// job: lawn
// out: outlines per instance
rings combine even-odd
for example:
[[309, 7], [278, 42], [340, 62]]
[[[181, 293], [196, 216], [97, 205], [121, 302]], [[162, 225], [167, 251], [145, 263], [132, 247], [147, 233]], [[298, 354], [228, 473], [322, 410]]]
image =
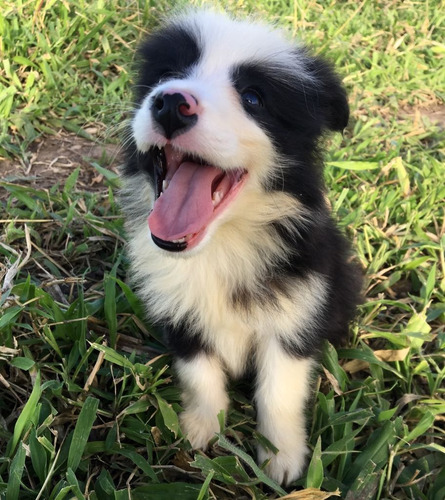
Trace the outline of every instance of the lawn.
[[209, 452], [192, 452], [177, 426], [180, 401], [170, 359], [158, 330], [149, 321], [128, 280], [124, 230], [118, 204], [119, 139], [131, 109], [132, 55], [139, 39], [171, 11], [174, 2], [142, 0], [44, 1], [0, 0], [0, 499], [52, 499], [261, 499], [272, 498], [321, 499], [338, 496], [346, 500], [388, 499], [439, 500], [445, 499], [445, 232], [444, 207], [445, 82], [444, 5], [442, 1], [350, 0], [245, 0], [220, 2], [230, 11], [264, 18], [284, 27], [335, 63], [343, 78], [350, 97], [351, 121], [343, 136], [326, 139], [326, 180], [332, 207], [366, 271], [366, 302], [360, 307], [348, 347], [337, 350], [326, 344], [309, 415], [312, 455], [306, 475], [286, 491], [269, 480], [252, 459], [258, 436], [255, 432], [255, 412], [244, 380], [230, 386], [233, 403], [226, 423]]

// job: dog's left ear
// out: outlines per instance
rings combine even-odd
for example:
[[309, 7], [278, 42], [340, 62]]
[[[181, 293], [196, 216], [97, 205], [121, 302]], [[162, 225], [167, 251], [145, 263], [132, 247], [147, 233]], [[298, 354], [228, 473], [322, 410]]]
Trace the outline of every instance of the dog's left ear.
[[349, 118], [349, 107], [346, 92], [339, 78], [329, 63], [321, 58], [313, 57], [309, 67], [310, 72], [313, 76], [318, 110], [318, 115], [322, 122], [324, 128], [334, 131], [342, 131], [346, 128]]

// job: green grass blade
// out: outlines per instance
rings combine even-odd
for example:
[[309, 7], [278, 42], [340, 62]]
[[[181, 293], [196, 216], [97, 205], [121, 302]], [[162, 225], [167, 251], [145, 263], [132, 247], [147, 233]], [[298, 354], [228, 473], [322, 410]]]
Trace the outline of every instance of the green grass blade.
[[[57, 493], [54, 497], [53, 496], [54, 500], [64, 500], [71, 491], [72, 493], [72, 486], [65, 486], [59, 489], [57, 487]], [[69, 500], [72, 500], [72, 497], [69, 497]]]
[[110, 344], [113, 349], [116, 345], [117, 335], [117, 321], [116, 298], [116, 270], [119, 263], [118, 261], [114, 266], [110, 274], [106, 274], [104, 278], [104, 288], [105, 296], [104, 311], [109, 330]]
[[196, 500], [203, 500], [205, 499], [209, 488], [210, 483], [213, 478], [215, 471], [212, 470], [207, 476], [202, 486], [198, 496]]
[[334, 162], [326, 162], [327, 167], [332, 166], [347, 170], [361, 171], [366, 170], [374, 170], [379, 168], [379, 164], [377, 162], [355, 161], [338, 161]]
[[358, 500], [371, 499], [375, 498], [375, 494], [378, 487], [380, 476], [376, 471], [375, 473], [376, 465], [374, 462], [370, 461], [365, 464], [363, 468], [349, 489], [345, 497], [345, 500]]
[[13, 322], [21, 312], [24, 308], [20, 306], [16, 306], [9, 309], [5, 312], [3, 312], [1, 317], [0, 318], [0, 331], [3, 327], [4, 328]]
[[220, 433], [218, 436], [218, 445], [227, 450], [234, 455], [239, 457], [243, 461], [250, 467], [258, 478], [259, 479], [268, 486], [281, 495], [285, 495], [286, 493], [276, 482], [269, 478], [261, 468], [257, 465], [252, 457], [231, 443]]
[[28, 400], [20, 414], [16, 422], [12, 438], [8, 446], [7, 456], [12, 457], [18, 442], [22, 435], [25, 429], [31, 422], [37, 407], [41, 394], [41, 385], [40, 383], [41, 379], [40, 372], [37, 372], [33, 389]]
[[159, 479], [148, 461], [140, 455], [134, 450], [124, 448], [115, 446], [113, 451], [116, 453], [126, 457], [130, 459], [135, 465], [139, 467], [150, 480], [156, 483], [159, 482]]
[[29, 371], [35, 364], [35, 361], [29, 358], [23, 357], [17, 357], [11, 360], [11, 366], [13, 366], [25, 371]]
[[44, 482], [47, 475], [48, 467], [48, 455], [46, 451], [44, 446], [39, 442], [37, 438], [35, 429], [32, 429], [29, 438], [28, 445], [29, 443], [31, 461], [34, 470], [37, 475], [42, 483]]
[[21, 480], [23, 473], [25, 464], [26, 454], [25, 448], [23, 444], [20, 444], [14, 457], [12, 461], [9, 473], [9, 479], [7, 488], [6, 493], [6, 500], [18, 500], [19, 498]]
[[130, 361], [124, 356], [118, 353], [110, 347], [95, 343], [91, 343], [91, 347], [98, 351], [103, 352], [105, 356], [104, 356], [106, 360], [119, 366], [130, 369], [130, 370], [134, 370], [134, 364]]
[[131, 498], [133, 500], [196, 500], [200, 492], [201, 488], [200, 486], [183, 482], [173, 482], [171, 483], [157, 484], [137, 487], [132, 491]]
[[84, 496], [81, 491], [80, 488], [79, 482], [73, 470], [69, 468], [68, 469], [66, 475], [67, 480], [70, 485], [71, 485], [72, 489], [72, 491], [78, 500], [84, 500]]
[[321, 459], [322, 454], [321, 447], [321, 437], [319, 437], [313, 452], [308, 468], [306, 478], [306, 488], [320, 488], [322, 484], [324, 475], [324, 470], [323, 463]]
[[77, 167], [68, 177], [65, 182], [64, 188], [63, 189], [66, 194], [70, 195], [74, 188], [77, 182], [79, 175], [80, 171], [80, 167]]
[[404, 440], [409, 443], [414, 440], [418, 437], [426, 433], [431, 427], [434, 423], [435, 417], [433, 413], [428, 410], [423, 416], [416, 426], [404, 437]]
[[159, 407], [161, 413], [165, 424], [168, 429], [173, 433], [176, 438], [179, 431], [179, 421], [177, 413], [173, 410], [172, 405], [168, 403], [161, 397], [157, 394], [155, 394]]
[[372, 434], [369, 438], [366, 446], [359, 455], [352, 465], [346, 476], [347, 481], [355, 480], [366, 465], [367, 464], [373, 462], [376, 466], [380, 466], [389, 458], [389, 448], [396, 443], [401, 433], [401, 419], [398, 418], [394, 421], [386, 421], [383, 426]]
[[75, 472], [80, 462], [93, 424], [96, 418], [96, 415], [99, 404], [99, 400], [89, 396], [85, 401], [79, 415], [74, 431], [73, 436], [68, 455], [68, 468], [71, 468], [73, 472]]

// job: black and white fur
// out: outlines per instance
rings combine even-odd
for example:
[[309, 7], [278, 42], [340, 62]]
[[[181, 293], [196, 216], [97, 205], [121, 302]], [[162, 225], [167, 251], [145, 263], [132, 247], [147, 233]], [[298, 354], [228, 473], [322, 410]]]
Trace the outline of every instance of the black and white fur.
[[[256, 376], [255, 399], [259, 431], [280, 450], [277, 454], [259, 447], [258, 462], [269, 460], [266, 470], [275, 481], [288, 483], [301, 476], [308, 451], [306, 443], [305, 405], [311, 392], [311, 375], [322, 340], [339, 341], [345, 337], [359, 297], [360, 281], [355, 265], [350, 262], [348, 245], [332, 220], [324, 195], [319, 140], [325, 130], [342, 131], [347, 124], [349, 112], [345, 91], [329, 65], [273, 28], [209, 11], [195, 11], [177, 16], [142, 43], [135, 62], [139, 74], [136, 89], [137, 106], [131, 124], [131, 139], [123, 174], [122, 204], [126, 213], [132, 269], [150, 316], [165, 326], [166, 337], [176, 360], [176, 369], [183, 391], [182, 429], [194, 448], [203, 448], [219, 429], [217, 414], [228, 409], [229, 401], [226, 391], [227, 377], [239, 377], [252, 367]], [[203, 230], [198, 243], [188, 248], [187, 243], [191, 235], [168, 242], [150, 234], [147, 220], [162, 189], [154, 172], [165, 166], [164, 150], [178, 162], [188, 160], [218, 167], [222, 173], [243, 172], [243, 184], [232, 201]], [[171, 96], [185, 96], [179, 104], [166, 103]], [[159, 109], [167, 112], [168, 123], [159, 119]]]

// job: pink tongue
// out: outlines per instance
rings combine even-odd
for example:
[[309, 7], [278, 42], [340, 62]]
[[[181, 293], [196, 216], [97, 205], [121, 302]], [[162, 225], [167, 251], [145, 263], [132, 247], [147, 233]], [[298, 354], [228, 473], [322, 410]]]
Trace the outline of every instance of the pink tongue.
[[148, 219], [149, 227], [152, 234], [161, 239], [169, 241], [182, 238], [189, 234], [197, 233], [208, 224], [213, 214], [212, 191], [212, 183], [222, 173], [217, 167], [200, 165], [190, 162], [183, 162], [173, 176], [167, 188], [155, 202], [153, 210]]

